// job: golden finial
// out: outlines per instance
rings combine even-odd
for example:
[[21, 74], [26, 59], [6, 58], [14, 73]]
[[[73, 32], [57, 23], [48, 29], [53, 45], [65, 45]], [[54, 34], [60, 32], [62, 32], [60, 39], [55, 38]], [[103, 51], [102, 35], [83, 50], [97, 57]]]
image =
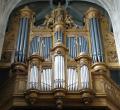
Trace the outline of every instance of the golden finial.
[[29, 18], [34, 14], [32, 10], [27, 6], [24, 7], [24, 8], [20, 10], [20, 12], [21, 16], [25, 17], [29, 17]]
[[87, 11], [86, 14], [86, 18], [92, 19], [91, 18], [95, 17], [99, 18], [100, 17], [100, 13], [99, 10], [95, 9], [97, 8], [90, 7]]

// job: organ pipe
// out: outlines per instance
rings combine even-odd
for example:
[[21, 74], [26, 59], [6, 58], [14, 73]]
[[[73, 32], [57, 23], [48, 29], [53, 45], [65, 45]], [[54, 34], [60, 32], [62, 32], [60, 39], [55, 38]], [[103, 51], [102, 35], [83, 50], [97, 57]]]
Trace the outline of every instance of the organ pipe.
[[87, 39], [83, 36], [79, 36], [78, 39], [78, 50], [79, 48], [78, 52], [80, 52], [77, 54], [82, 53], [88, 53], [88, 48]]
[[89, 88], [89, 71], [87, 66], [85, 65], [83, 65], [80, 69], [80, 77], [81, 85], [81, 89], [85, 89]]
[[59, 43], [64, 44], [64, 42], [63, 38], [64, 40], [63, 33], [62, 31], [56, 31], [54, 35], [55, 39], [54, 37], [55, 40], [54, 43], [56, 43], [61, 42]]
[[51, 41], [51, 37], [43, 37], [37, 36], [33, 38], [30, 45], [31, 45], [30, 48], [30, 55], [32, 55], [37, 54], [45, 59], [49, 59], [50, 55]]
[[41, 74], [41, 68], [40, 63], [44, 60], [38, 55], [33, 55], [31, 56], [30, 56], [28, 60], [29, 62], [28, 75], [28, 80], [27, 81], [28, 85], [28, 89], [32, 89], [30, 88], [35, 89], [40, 89], [39, 80], [40, 80], [39, 77]]
[[29, 26], [29, 21], [31, 17], [31, 15], [33, 15], [31, 10], [27, 7], [23, 8], [20, 12], [21, 16], [20, 17], [20, 22], [18, 34], [17, 43], [16, 51], [15, 58], [15, 62], [21, 62], [25, 63], [26, 56], [27, 54], [27, 50], [26, 52], [27, 48], [26, 49], [27, 45], [28, 34]]
[[17, 42], [17, 53], [19, 51], [20, 45], [21, 34], [23, 22], [23, 19], [20, 19], [19, 29]]
[[[26, 56], [25, 53], [26, 55], [26, 49], [27, 51], [26, 46], [27, 48], [27, 43], [28, 37], [27, 39], [28, 33], [29, 21], [29, 19], [27, 17], [26, 19], [25, 31], [24, 35], [25, 37], [23, 41], [23, 55]], [[25, 58], [22, 60], [25, 61]]]
[[100, 26], [99, 18], [100, 16], [98, 10], [94, 9], [95, 8], [90, 8], [87, 13], [87, 17], [89, 20], [89, 27], [91, 39], [92, 52], [93, 62], [103, 62], [104, 60], [103, 50], [102, 39], [101, 31]]
[[79, 77], [79, 90], [87, 89], [91, 89], [92, 88], [91, 75], [90, 69], [91, 61], [91, 60], [88, 54], [86, 53], [81, 53], [76, 59], [76, 61], [80, 64], [79, 67], [80, 69], [78, 79]]
[[65, 73], [64, 72], [65, 68], [63, 67], [65, 67], [64, 62], [64, 57], [60, 55], [56, 55], [58, 56], [55, 56], [54, 67], [54, 79], [55, 83], [54, 84], [54, 88], [64, 88], [65, 86], [65, 75], [64, 77]]
[[67, 87], [68, 91], [77, 91], [78, 87], [78, 76], [75, 68], [69, 67], [67, 70], [67, 78], [68, 76], [67, 81]]
[[39, 69], [36, 65], [32, 65], [30, 68], [30, 70], [28, 74], [29, 78], [28, 76], [28, 89], [32, 89], [30, 88], [34, 89], [38, 89], [39, 87], [39, 78], [38, 80], [39, 76]]
[[73, 58], [77, 57], [78, 54], [83, 53], [88, 53], [88, 48], [87, 39], [85, 37], [81, 36], [80, 35], [77, 39], [75, 36], [73, 37], [68, 36], [67, 38], [66, 45], [69, 50], [69, 55], [72, 59]]

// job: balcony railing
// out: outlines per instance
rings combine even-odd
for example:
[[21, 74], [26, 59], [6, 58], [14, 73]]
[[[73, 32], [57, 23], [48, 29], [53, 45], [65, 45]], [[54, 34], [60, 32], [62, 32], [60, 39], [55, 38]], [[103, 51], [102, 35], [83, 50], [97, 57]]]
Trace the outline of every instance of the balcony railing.
[[112, 101], [114, 103], [120, 108], [120, 90], [119, 86], [116, 85], [115, 82], [111, 81], [113, 80], [106, 77], [106, 80], [104, 82], [104, 88], [108, 99]]
[[[97, 72], [99, 73], [92, 74], [93, 80], [93, 84], [95, 93], [97, 98], [105, 97], [103, 98], [106, 99], [109, 103], [109, 100], [112, 104], [112, 106], [115, 105], [118, 110], [120, 109], [120, 89], [118, 85], [109, 77], [104, 73], [101, 73]], [[113, 108], [110, 109], [113, 110]]]

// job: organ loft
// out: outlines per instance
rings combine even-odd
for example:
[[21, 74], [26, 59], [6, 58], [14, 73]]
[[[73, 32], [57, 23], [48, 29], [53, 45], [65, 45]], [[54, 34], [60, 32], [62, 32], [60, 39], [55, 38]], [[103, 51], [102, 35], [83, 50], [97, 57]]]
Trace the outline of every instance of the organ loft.
[[0, 62], [0, 68], [8, 70], [6, 74], [8, 74], [8, 77], [5, 83], [1, 86], [0, 95], [0, 106], [1, 110], [46, 110], [51, 109], [66, 110], [70, 109], [79, 110], [120, 110], [120, 88], [111, 77], [112, 69], [114, 70], [119, 68], [118, 60], [116, 52], [114, 37], [113, 33], [109, 31], [108, 25], [109, 25], [107, 17], [103, 15], [101, 11], [93, 7], [89, 7], [85, 12], [82, 20], [81, 25], [75, 22], [74, 15], [69, 13], [65, 6], [59, 3], [59, 4], [49, 11], [49, 13], [46, 13], [43, 20], [40, 21], [43, 23], [37, 23], [35, 18], [36, 14], [28, 5], [18, 8], [11, 18], [8, 26], [10, 29], [6, 33], [3, 50], [2, 58]]

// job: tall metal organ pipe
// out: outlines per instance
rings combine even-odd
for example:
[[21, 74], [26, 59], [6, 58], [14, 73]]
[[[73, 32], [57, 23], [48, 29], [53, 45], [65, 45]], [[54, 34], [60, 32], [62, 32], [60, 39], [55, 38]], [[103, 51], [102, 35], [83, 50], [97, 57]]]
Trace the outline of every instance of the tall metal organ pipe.
[[76, 62], [77, 60], [80, 65], [79, 69], [80, 67], [79, 76], [79, 90], [87, 89], [91, 89], [92, 85], [91, 87], [91, 74], [90, 69], [91, 61], [90, 56], [86, 53], [82, 53], [76, 58]]
[[30, 19], [32, 16], [32, 11], [27, 7], [26, 7], [20, 10], [21, 17], [20, 15], [20, 22], [18, 36], [17, 40], [17, 44], [15, 58], [15, 62], [23, 62], [24, 63], [26, 58], [27, 52], [27, 47], [26, 49], [27, 45], [28, 33], [29, 27], [29, 23]]
[[104, 56], [103, 51], [102, 38], [100, 26], [99, 17], [100, 16], [98, 10], [94, 9], [95, 8], [90, 8], [87, 12], [87, 16], [86, 16], [89, 20], [89, 27], [91, 39], [92, 54], [93, 61], [94, 63], [97, 62], [104, 62]]
[[28, 74], [28, 84], [27, 89], [32, 89], [30, 88], [34, 89], [38, 89], [39, 87], [39, 69], [37, 65], [33, 64], [29, 67], [30, 69], [30, 70]]
[[55, 60], [54, 63], [54, 88], [64, 88], [65, 86], [65, 73], [64, 72], [65, 68], [64, 61], [64, 57], [61, 55], [56, 55], [54, 59]]
[[79, 89], [85, 89], [89, 88], [89, 76], [90, 78], [89, 74], [90, 74], [87, 66], [85, 65], [84, 65], [80, 67], [80, 79], [81, 83], [80, 81], [81, 84], [81, 88]]

